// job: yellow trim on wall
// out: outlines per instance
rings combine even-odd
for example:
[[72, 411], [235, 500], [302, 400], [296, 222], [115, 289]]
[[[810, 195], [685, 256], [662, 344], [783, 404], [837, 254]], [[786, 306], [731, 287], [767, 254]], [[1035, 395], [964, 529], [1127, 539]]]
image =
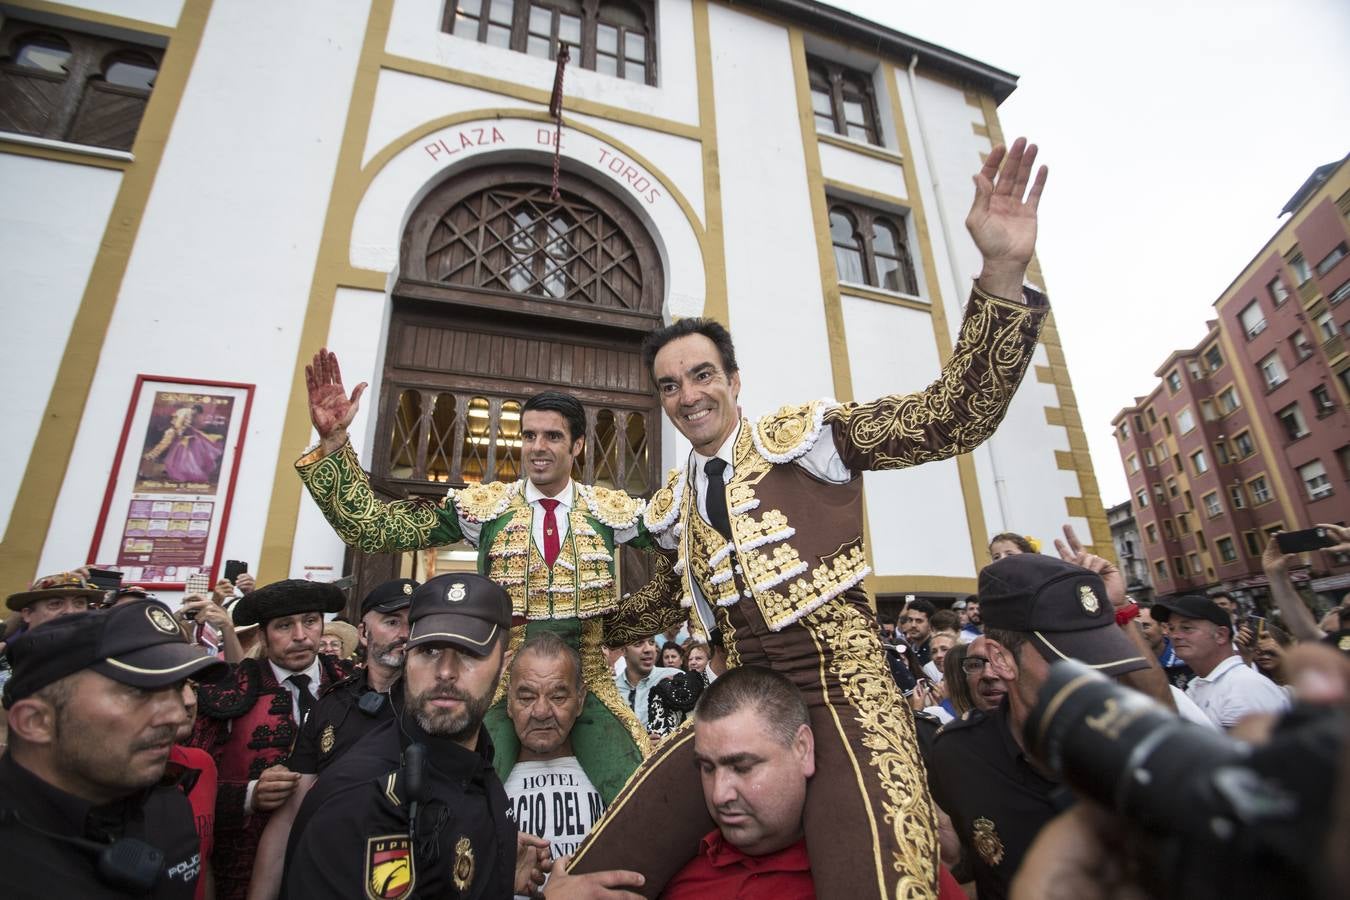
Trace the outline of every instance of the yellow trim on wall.
[[826, 328], [827, 349], [830, 355], [835, 398], [841, 402], [851, 402], [854, 397], [843, 317], [841, 296], [835, 272], [833, 248], [828, 231], [828, 215], [825, 185], [810, 98], [810, 90], [803, 31], [791, 26], [788, 30], [791, 60], [794, 76], [811, 214], [815, 232]]
[[907, 593], [922, 594], [926, 593], [975, 594], [978, 590], [978, 580], [974, 578], [926, 575], [900, 575], [875, 576], [874, 581], [876, 595], [902, 595]]
[[[1046, 422], [1059, 425], [1065, 429], [1074, 458], [1080, 493], [1078, 497], [1064, 499], [1067, 514], [1087, 519], [1090, 535], [1088, 550], [1111, 561], [1116, 562], [1115, 550], [1090, 455], [1086, 436], [1052, 310], [1048, 316], [1040, 338], [1051, 364], [1050, 371], [1057, 394], [1058, 408], [1046, 408]], [[980, 106], [991, 141], [996, 145], [1005, 141], [992, 98], [984, 94], [979, 94]], [[1027, 272], [1028, 280], [1044, 288], [1045, 282], [1037, 258], [1033, 257]]]
[[69, 150], [31, 145], [23, 142], [8, 140], [0, 136], [0, 154], [21, 156], [77, 165], [81, 165], [120, 171], [124, 171], [132, 164], [131, 160], [106, 157]]
[[[178, 31], [172, 27], [137, 19], [111, 14], [76, 6], [42, 0], [12, 0], [14, 7], [25, 10], [66, 18], [76, 22], [87, 22], [110, 27], [166, 37], [178, 35]], [[190, 4], [190, 0], [184, 6], [177, 29], [182, 29], [183, 21], [188, 17], [187, 8]], [[162, 79], [156, 78], [155, 89], [159, 88]]]
[[692, 7], [694, 34], [704, 195], [705, 225], [703, 230], [707, 240], [701, 240], [705, 272], [705, 299], [703, 316], [717, 320], [730, 328], [730, 319], [720, 183], [720, 171], [710, 30], [708, 15], [708, 0], [694, 0]]
[[[473, 88], [537, 104], [547, 109], [551, 96], [551, 91], [531, 87], [474, 72], [434, 64], [393, 54], [382, 54], [380, 62], [381, 68]], [[702, 139], [704, 135], [702, 127], [580, 98], [568, 97], [565, 104], [569, 111], [632, 125], [663, 133], [696, 140]]]
[[904, 198], [830, 178], [825, 178], [824, 183], [828, 191], [848, 194], [906, 212], [910, 210], [913, 204]]
[[60, 362], [19, 488], [0, 550], [0, 584], [15, 586], [27, 584], [35, 575], [52, 520], [125, 273], [164, 152], [202, 37], [213, 0], [186, 0], [175, 30], [49, 3], [26, 3], [27, 8], [171, 36], [133, 147], [134, 162], [126, 166]]
[[[362, 154], [373, 111], [381, 57], [391, 21], [393, 0], [374, 0], [369, 14], [353, 86], [309, 296], [297, 346], [297, 356], [283, 426], [271, 497], [264, 529], [258, 575], [261, 584], [288, 577], [298, 519], [301, 484], [295, 474], [290, 449], [304, 447], [311, 431], [304, 377], [307, 354], [326, 344], [335, 300], [336, 286], [350, 273], [349, 254], [352, 223], [363, 192]], [[366, 404], [376, 402], [369, 395]]]
[[925, 300], [918, 299], [848, 282], [841, 282], [839, 286], [841, 295], [861, 299], [885, 303], [930, 314], [932, 313], [932, 304]]
[[890, 150], [870, 144], [866, 144], [834, 134], [815, 130], [813, 114], [811, 125], [816, 135], [817, 141], [831, 145], [849, 151], [877, 159], [881, 161], [899, 166], [904, 164], [905, 157]]

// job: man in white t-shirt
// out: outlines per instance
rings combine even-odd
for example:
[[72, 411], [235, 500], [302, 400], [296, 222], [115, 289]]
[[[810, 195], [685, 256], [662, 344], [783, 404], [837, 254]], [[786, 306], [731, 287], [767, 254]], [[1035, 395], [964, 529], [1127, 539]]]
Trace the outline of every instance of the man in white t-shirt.
[[604, 811], [604, 801], [578, 762], [571, 740], [572, 728], [582, 708], [586, 695], [578, 652], [553, 632], [543, 631], [528, 638], [514, 655], [510, 669], [507, 710], [521, 745], [519, 758], [504, 782], [512, 816], [520, 830], [548, 840], [554, 860], [573, 853]]
[[1279, 712], [1289, 707], [1289, 698], [1275, 683], [1246, 665], [1233, 646], [1234, 627], [1229, 614], [1211, 599], [1196, 594], [1158, 600], [1152, 611], [1155, 620], [1169, 624], [1173, 651], [1195, 674], [1186, 688], [1186, 693], [1212, 721], [1224, 729], [1231, 728], [1247, 715], [1258, 712]]

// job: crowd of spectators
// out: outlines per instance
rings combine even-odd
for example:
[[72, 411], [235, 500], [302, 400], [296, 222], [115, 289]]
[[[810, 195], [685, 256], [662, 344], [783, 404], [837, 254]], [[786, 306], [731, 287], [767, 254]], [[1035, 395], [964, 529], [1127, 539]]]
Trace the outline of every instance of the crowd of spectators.
[[[101, 588], [78, 570], [45, 577], [7, 598], [11, 614], [0, 664], [6, 710], [0, 848], [14, 896], [83, 896], [94, 883], [113, 896], [274, 898], [316, 896], [352, 878], [382, 898], [411, 895], [410, 844], [386, 835], [375, 851], [341, 822], [377, 821], [402, 780], [377, 796], [359, 789], [382, 764], [406, 774], [409, 729], [439, 753], [436, 734], [477, 735], [444, 758], [462, 775], [441, 801], [460, 804], [462, 791], [504, 796], [511, 818], [510, 847], [490, 816], [474, 826], [497, 851], [501, 890], [519, 896], [636, 896], [638, 872], [569, 877], [552, 863], [575, 852], [604, 814], [605, 802], [577, 761], [571, 733], [586, 700], [580, 655], [553, 631], [537, 632], [508, 654], [503, 639], [497, 671], [448, 677], [474, 690], [444, 688], [444, 639], [457, 659], [477, 659], [455, 643], [449, 615], [408, 578], [386, 582], [362, 598], [352, 623], [341, 620], [348, 598], [335, 586], [293, 580], [258, 586], [247, 573], [169, 606], [141, 587]], [[1297, 560], [1272, 545], [1263, 558], [1273, 605], [1263, 611], [1230, 594], [1168, 596], [1136, 606], [1112, 563], [1085, 550], [1069, 529], [1052, 556], [1019, 535], [996, 535], [976, 594], [941, 602], [911, 596], [895, 618], [877, 623], [882, 652], [913, 713], [930, 789], [939, 808], [943, 896], [1039, 896], [1046, 874], [1074, 859], [1062, 821], [1097, 835], [1095, 812], [1028, 749], [1023, 733], [1055, 661], [1080, 660], [1210, 733], [1259, 746], [1302, 706], [1346, 698], [1349, 608], [1312, 612], [1288, 574]], [[611, 649], [614, 686], [656, 746], [689, 720], [707, 807], [716, 827], [664, 892], [667, 897], [814, 897], [802, 831], [803, 798], [814, 769], [812, 730], [798, 690], [770, 669], [727, 667], [726, 656], [683, 628]], [[513, 768], [497, 782], [483, 767], [485, 734], [476, 728], [506, 672], [506, 707], [521, 748]], [[464, 877], [462, 857], [416, 873], [416, 889]], [[471, 585], [491, 620], [492, 584], [479, 578]], [[1334, 553], [1350, 547], [1350, 529], [1326, 525], [1340, 542]], [[388, 879], [371, 889], [372, 865]]]

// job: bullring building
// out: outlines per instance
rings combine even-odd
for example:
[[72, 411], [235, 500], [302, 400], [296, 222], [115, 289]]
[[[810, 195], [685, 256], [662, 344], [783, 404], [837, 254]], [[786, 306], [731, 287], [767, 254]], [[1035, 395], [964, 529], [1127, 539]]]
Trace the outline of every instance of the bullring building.
[[[337, 352], [348, 384], [371, 383], [351, 433], [383, 496], [440, 495], [454, 485], [518, 477], [520, 402], [554, 386], [577, 393], [588, 409], [587, 447], [577, 477], [648, 496], [689, 448], [663, 417], [636, 351], [645, 333], [680, 316], [714, 316], [736, 335], [747, 416], [822, 397], [865, 400], [927, 385], [950, 353], [979, 257], [962, 226], [980, 159], [1002, 136], [996, 108], [1017, 85], [1010, 73], [811, 0], [140, 0], [0, 1], [0, 255], [8, 352], [0, 357], [8, 439], [0, 445], [0, 588], [16, 591], [39, 574], [96, 562], [171, 594], [191, 576], [242, 560], [262, 579], [353, 576], [368, 585], [397, 570], [419, 575], [473, 564], [464, 547], [393, 558], [349, 553], [305, 495], [291, 465], [311, 442], [303, 366], [322, 345]], [[1006, 529], [1049, 538], [1067, 521], [1105, 550], [1111, 541], [1054, 322], [1004, 423], [990, 442], [959, 459], [865, 477], [872, 591], [886, 604], [909, 593], [943, 598], [973, 591], [989, 535]], [[559, 41], [569, 45], [560, 133], [548, 111]]]

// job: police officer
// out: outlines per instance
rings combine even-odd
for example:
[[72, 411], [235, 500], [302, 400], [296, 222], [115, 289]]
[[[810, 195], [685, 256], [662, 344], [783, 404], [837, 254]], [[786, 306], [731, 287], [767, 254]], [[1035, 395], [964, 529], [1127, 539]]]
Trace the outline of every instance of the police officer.
[[1119, 579], [1112, 566], [1101, 575], [1073, 563], [1043, 555], [1024, 554], [1001, 559], [980, 572], [978, 597], [986, 632], [971, 643], [962, 668], [970, 676], [988, 670], [1009, 687], [1004, 702], [987, 713], [974, 711], [941, 727], [927, 760], [930, 786], [935, 802], [953, 821], [982, 900], [1006, 898], [1012, 878], [1040, 828], [1073, 802], [1072, 792], [1037, 766], [1023, 748], [1023, 727], [1053, 660], [1077, 659], [1112, 677], [1157, 666], [1121, 630], [1129, 621], [1118, 624], [1112, 596], [1124, 597], [1122, 581], [1110, 595], [1104, 578]]
[[396, 579], [379, 584], [362, 600], [359, 633], [366, 651], [366, 664], [325, 691], [306, 721], [285, 767], [301, 776], [292, 795], [270, 818], [260, 839], [249, 889], [249, 900], [273, 900], [280, 892], [284, 854], [295, 817], [318, 775], [378, 725], [394, 716], [388, 693], [401, 674], [409, 628], [408, 608], [418, 583], [411, 579]]
[[10, 734], [9, 752], [0, 761], [0, 862], [6, 898], [120, 898], [124, 897], [193, 898], [202, 863], [190, 802], [175, 785], [165, 783], [165, 768], [179, 727], [188, 722], [182, 696], [185, 679], [217, 676], [226, 665], [187, 642], [166, 606], [144, 599], [109, 610], [74, 613], [47, 623], [14, 642], [9, 649], [14, 669], [3, 693]]

